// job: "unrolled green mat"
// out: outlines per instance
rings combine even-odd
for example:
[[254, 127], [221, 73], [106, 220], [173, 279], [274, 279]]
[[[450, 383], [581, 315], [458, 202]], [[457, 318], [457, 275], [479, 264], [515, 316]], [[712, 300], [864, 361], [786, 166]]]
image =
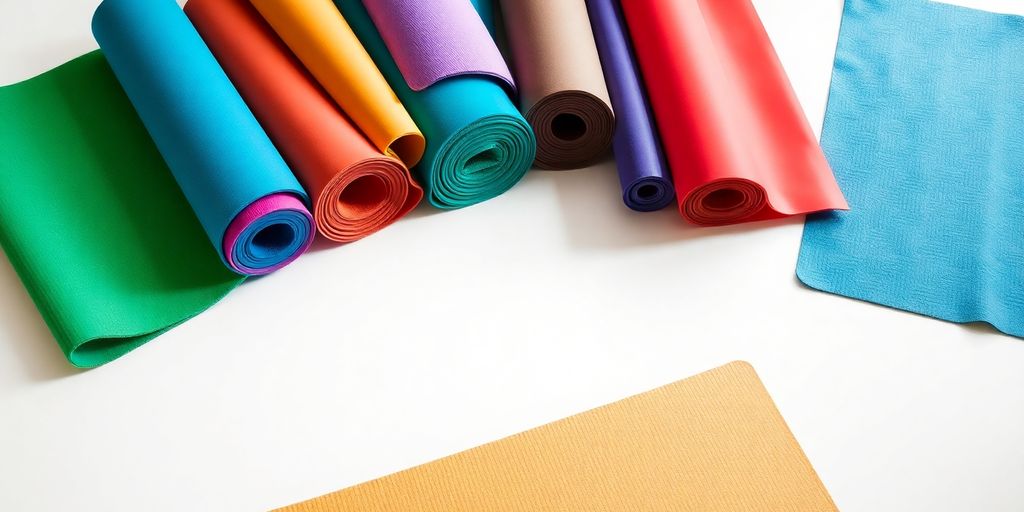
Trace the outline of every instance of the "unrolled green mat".
[[224, 267], [189, 205], [101, 53], [95, 51], [27, 81], [0, 89], [0, 243], [69, 361], [78, 367], [93, 367], [112, 361], [209, 307], [243, 280]]

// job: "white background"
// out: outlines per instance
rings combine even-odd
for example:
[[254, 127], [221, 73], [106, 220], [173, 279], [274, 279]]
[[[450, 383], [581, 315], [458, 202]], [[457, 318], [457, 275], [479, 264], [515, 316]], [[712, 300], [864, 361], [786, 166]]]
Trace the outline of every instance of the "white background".
[[[439, 213], [423, 208], [389, 229], [357, 244], [313, 252], [282, 272], [246, 284], [207, 312], [111, 365], [83, 373], [69, 368], [5, 257], [0, 259], [0, 511], [262, 510], [315, 496], [437, 458], [677, 380], [738, 358], [752, 362], [840, 508], [847, 511], [1024, 511], [1024, 342], [983, 329], [945, 323], [804, 289], [793, 276], [801, 231], [801, 219], [719, 229], [687, 227], [677, 213], [636, 214], [624, 209], [612, 163], [574, 172], [533, 172], [509, 194], [463, 211]], [[95, 47], [88, 26], [96, 0], [0, 0], [0, 84], [30, 77]], [[841, 0], [755, 0], [814, 127], [822, 122], [842, 5]], [[975, 6], [1024, 12], [1020, 1], [959, 0]]]

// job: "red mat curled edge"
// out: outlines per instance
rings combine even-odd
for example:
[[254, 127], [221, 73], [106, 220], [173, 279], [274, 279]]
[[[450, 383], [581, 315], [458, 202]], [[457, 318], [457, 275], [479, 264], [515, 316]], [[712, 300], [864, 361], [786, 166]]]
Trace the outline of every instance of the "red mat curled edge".
[[718, 225], [762, 220], [832, 209], [847, 209], [847, 205], [762, 24], [750, 0], [632, 0], [621, 2], [672, 172], [683, 217], [697, 225]]

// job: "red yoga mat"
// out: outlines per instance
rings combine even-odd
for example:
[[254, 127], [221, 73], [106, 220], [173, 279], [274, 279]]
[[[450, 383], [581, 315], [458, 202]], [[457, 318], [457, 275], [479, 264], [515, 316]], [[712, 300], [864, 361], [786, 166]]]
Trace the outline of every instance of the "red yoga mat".
[[311, 196], [314, 206], [313, 212], [318, 231], [328, 239], [338, 242], [355, 241], [387, 226], [413, 209], [423, 197], [423, 191], [413, 180], [407, 168], [399, 160], [383, 154], [372, 145], [314, 81], [247, 0], [190, 0], [184, 9], [202, 37]]
[[621, 2], [672, 172], [682, 215], [690, 222], [699, 225], [719, 225], [762, 220], [832, 209], [847, 209], [847, 205], [755, 9], [749, 0], [632, 0]]

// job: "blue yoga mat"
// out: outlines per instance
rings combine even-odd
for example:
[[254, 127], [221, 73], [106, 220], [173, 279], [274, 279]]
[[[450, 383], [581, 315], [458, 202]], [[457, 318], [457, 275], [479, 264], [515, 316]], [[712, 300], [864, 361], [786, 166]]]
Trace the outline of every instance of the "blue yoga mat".
[[587, 0], [586, 2], [609, 92], [616, 115], [616, 125], [613, 140], [613, 148], [625, 205], [635, 211], [648, 212], [660, 210], [675, 202], [675, 191], [640, 73], [637, 67], [627, 28], [616, 0]]
[[[104, 0], [93, 17], [93, 33], [111, 67], [222, 260], [235, 271], [244, 274], [262, 274], [280, 267], [305, 250], [313, 236], [312, 218], [303, 203], [308, 204], [308, 196], [180, 7], [172, 0]], [[280, 195], [294, 197], [297, 206], [285, 208], [263, 203]]]
[[819, 214], [808, 219], [797, 271], [799, 278], [810, 287], [955, 322], [986, 322], [1011, 335], [1024, 337], [1024, 18], [920, 0], [846, 0], [822, 144], [851, 207], [851, 211]]

